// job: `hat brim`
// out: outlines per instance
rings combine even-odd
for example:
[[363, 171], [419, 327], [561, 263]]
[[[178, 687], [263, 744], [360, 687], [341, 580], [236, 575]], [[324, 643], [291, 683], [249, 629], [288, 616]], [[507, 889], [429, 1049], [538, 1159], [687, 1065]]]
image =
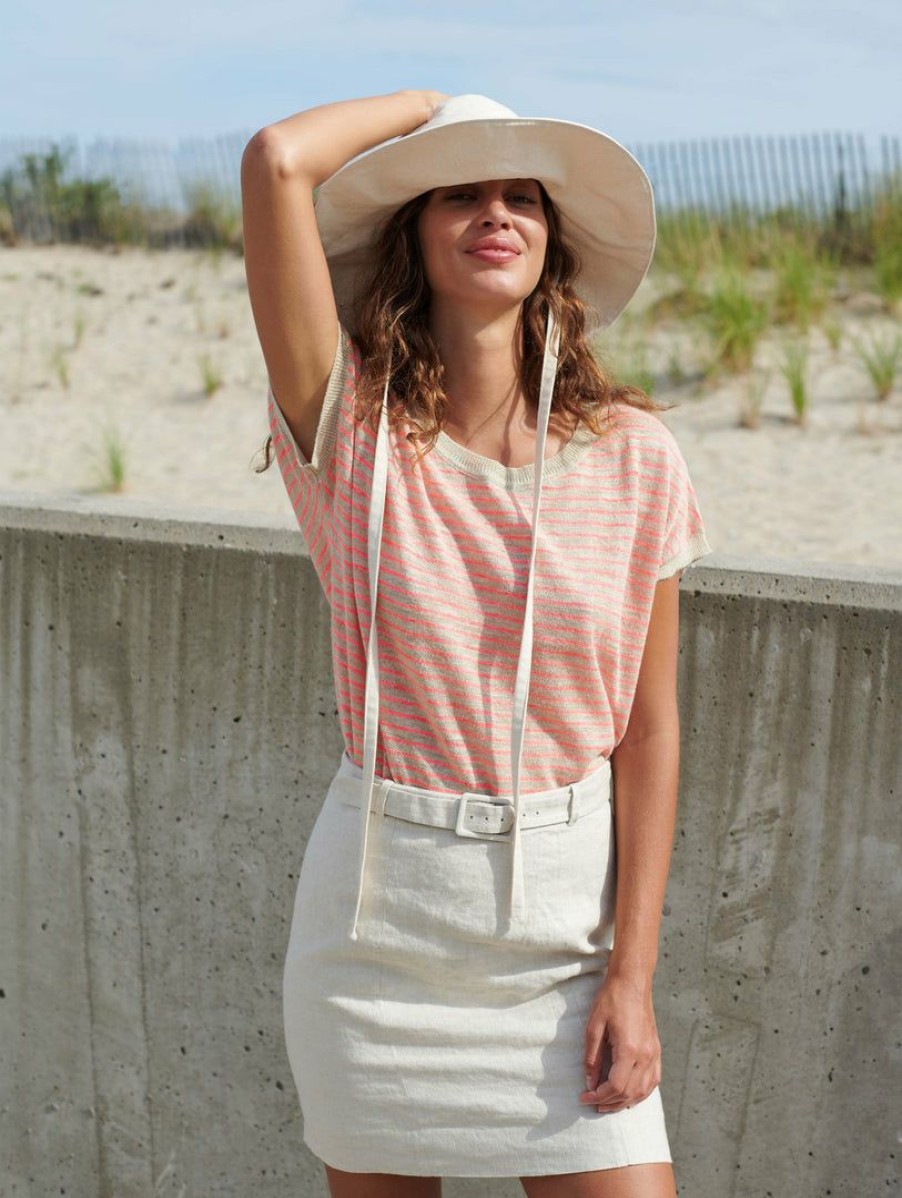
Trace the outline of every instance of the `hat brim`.
[[656, 232], [652, 187], [646, 173], [628, 150], [606, 134], [581, 124], [548, 118], [507, 117], [458, 121], [435, 128], [425, 126], [404, 137], [385, 142], [351, 160], [321, 185], [316, 200], [316, 216], [342, 321], [353, 330], [357, 295], [370, 267], [373, 244], [383, 222], [407, 201], [434, 188], [485, 179], [534, 178], [541, 182], [561, 214], [564, 235], [577, 251], [582, 267], [572, 286], [590, 310], [590, 332], [610, 325], [628, 304], [648, 271], [653, 256]]

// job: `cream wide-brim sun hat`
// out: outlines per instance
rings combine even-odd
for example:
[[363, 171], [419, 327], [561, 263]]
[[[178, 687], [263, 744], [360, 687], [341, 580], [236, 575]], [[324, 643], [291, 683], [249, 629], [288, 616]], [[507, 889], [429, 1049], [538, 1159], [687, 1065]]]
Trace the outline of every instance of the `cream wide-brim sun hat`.
[[494, 179], [538, 179], [562, 216], [562, 232], [580, 257], [581, 269], [572, 286], [589, 309], [588, 333], [609, 326], [629, 303], [649, 269], [654, 250], [656, 231], [653, 195], [649, 178], [634, 156], [613, 138], [586, 125], [558, 119], [521, 117], [505, 106], [482, 95], [452, 96], [438, 106], [432, 118], [407, 135], [381, 143], [351, 160], [320, 185], [315, 204], [317, 224], [331, 273], [340, 319], [352, 331], [355, 325], [355, 306], [372, 264], [372, 250], [383, 222], [406, 202], [433, 188]]

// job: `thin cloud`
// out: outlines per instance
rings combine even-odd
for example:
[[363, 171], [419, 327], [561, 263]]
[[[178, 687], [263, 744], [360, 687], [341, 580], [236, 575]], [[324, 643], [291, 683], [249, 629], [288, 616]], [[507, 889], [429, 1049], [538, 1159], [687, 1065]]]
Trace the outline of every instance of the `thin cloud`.
[[895, 0], [864, 0], [855, 7], [826, 0], [694, 0], [690, 3], [639, 0], [620, 12], [588, 0], [548, 5], [547, 0], [521, 0], [512, 16], [469, 0], [436, 11], [408, 0], [379, 3], [344, 0], [325, 6], [305, 0], [260, 0], [249, 8], [243, 0], [114, 4], [92, 0], [76, 6], [55, 0], [39, 6], [15, 5], [5, 19], [0, 49], [0, 76], [18, 103], [2, 108], [0, 137], [26, 133], [179, 137], [254, 128], [319, 102], [410, 86], [489, 93], [521, 112], [610, 125], [615, 137], [650, 140], [728, 133], [802, 132], [838, 127], [894, 133], [902, 120], [897, 48], [902, 42], [902, 6]]

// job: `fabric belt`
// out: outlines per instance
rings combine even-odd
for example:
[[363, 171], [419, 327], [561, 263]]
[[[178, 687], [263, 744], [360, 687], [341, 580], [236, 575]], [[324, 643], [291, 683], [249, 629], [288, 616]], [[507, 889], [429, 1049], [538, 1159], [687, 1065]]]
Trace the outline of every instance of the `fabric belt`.
[[[475, 792], [464, 792], [458, 795], [431, 791], [392, 782], [376, 777], [371, 790], [370, 812], [423, 825], [452, 830], [460, 837], [508, 842], [512, 839], [515, 807], [512, 799]], [[587, 778], [565, 787], [521, 795], [519, 827], [523, 829], [539, 828], [563, 823], [573, 824], [610, 801], [610, 762], [604, 758], [601, 765]], [[333, 794], [341, 802], [359, 809], [361, 797], [360, 771], [345, 754], [341, 769], [333, 784]]]
[[[510, 925], [526, 916], [526, 903], [520, 835], [524, 825], [521, 817], [520, 770], [532, 663], [534, 571], [544, 468], [544, 455], [551, 403], [557, 371], [560, 335], [553, 313], [548, 310], [537, 417], [531, 540], [522, 629], [512, 702], [511, 731], [511, 771], [514, 817], [510, 832], [511, 851], [507, 917]], [[388, 469], [389, 428], [388, 413], [391, 373], [389, 363], [375, 444], [368, 517], [367, 556], [370, 604], [370, 626], [366, 649], [362, 774], [359, 781], [361, 822], [360, 826], [357, 899], [350, 934], [352, 940], [358, 940], [358, 921], [365, 887], [371, 792], [374, 783], [379, 709], [379, 657], [377, 623], [378, 586]]]

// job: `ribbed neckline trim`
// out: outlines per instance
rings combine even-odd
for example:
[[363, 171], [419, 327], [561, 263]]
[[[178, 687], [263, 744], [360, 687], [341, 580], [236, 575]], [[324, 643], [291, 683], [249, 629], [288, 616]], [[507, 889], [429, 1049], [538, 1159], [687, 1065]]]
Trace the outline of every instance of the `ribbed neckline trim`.
[[[535, 462], [514, 468], [508, 467], [496, 460], [476, 453], [462, 446], [440, 429], [434, 448], [443, 458], [467, 474], [485, 479], [512, 491], [534, 486]], [[543, 479], [551, 479], [562, 475], [582, 457], [591, 444], [597, 440], [596, 434], [584, 425], [580, 424], [567, 443], [557, 454], [545, 459], [543, 469]]]

